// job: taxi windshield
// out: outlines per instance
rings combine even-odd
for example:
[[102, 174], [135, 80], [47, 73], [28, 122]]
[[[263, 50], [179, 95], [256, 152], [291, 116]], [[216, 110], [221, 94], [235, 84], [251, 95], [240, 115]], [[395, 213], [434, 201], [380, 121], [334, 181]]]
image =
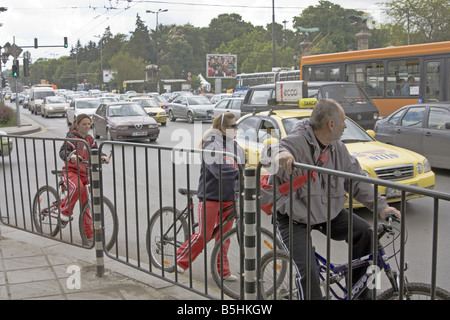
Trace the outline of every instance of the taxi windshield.
[[[345, 121], [347, 127], [344, 132], [340, 140], [345, 143], [360, 142], [369, 142], [374, 141], [366, 132], [353, 122], [347, 118]], [[303, 121], [309, 119], [309, 117], [295, 117], [283, 119], [283, 125], [287, 135], [289, 134], [295, 125], [299, 121]]]

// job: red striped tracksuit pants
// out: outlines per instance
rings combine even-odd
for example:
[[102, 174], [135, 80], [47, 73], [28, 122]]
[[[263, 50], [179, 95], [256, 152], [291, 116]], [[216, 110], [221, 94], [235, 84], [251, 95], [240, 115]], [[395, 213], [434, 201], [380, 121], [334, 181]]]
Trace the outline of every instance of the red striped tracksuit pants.
[[[71, 216], [75, 207], [77, 202], [81, 195], [81, 204], [83, 204], [88, 200], [85, 185], [89, 183], [88, 177], [84, 178], [80, 177], [79, 179], [77, 172], [73, 172], [69, 171], [67, 177], [65, 173], [63, 176], [65, 182], [66, 188], [68, 191], [68, 195], [61, 203], [60, 208], [61, 214]], [[84, 217], [84, 228], [86, 237], [89, 239], [93, 237], [93, 224], [90, 212], [89, 206], [86, 213]], [[70, 206], [70, 212], [68, 211]]]
[[[206, 237], [206, 243], [208, 243], [212, 236], [215, 226], [220, 223], [220, 203], [216, 201], [206, 201], [206, 215], [203, 214], [203, 207], [204, 203], [202, 200], [198, 206], [198, 232], [192, 235], [190, 241], [191, 246], [189, 251], [189, 240], [181, 247], [177, 250], [177, 265], [186, 270], [189, 266], [189, 257], [191, 257], [192, 263], [196, 258], [204, 249], [204, 240]], [[231, 273], [229, 269], [229, 262], [227, 256], [228, 249], [230, 244], [229, 240], [223, 242], [223, 269], [224, 277], [229, 276]], [[223, 227], [222, 230], [224, 234], [232, 228], [234, 220], [234, 218]], [[224, 209], [234, 203], [232, 201], [228, 201], [226, 202], [222, 202], [222, 208]], [[228, 215], [233, 210], [223, 211], [222, 220], [225, 220]], [[216, 243], [220, 241], [220, 231], [215, 237]], [[217, 266], [220, 274], [220, 254], [218, 257]], [[205, 221], [206, 223], [206, 229], [205, 226]]]

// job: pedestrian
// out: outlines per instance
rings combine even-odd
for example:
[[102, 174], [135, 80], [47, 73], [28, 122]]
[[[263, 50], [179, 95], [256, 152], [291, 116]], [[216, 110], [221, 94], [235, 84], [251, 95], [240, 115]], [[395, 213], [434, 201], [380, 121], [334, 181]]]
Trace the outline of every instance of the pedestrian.
[[[307, 230], [307, 220], [308, 204], [311, 213], [310, 220], [311, 228], [326, 233], [328, 205], [331, 209], [331, 232], [330, 236], [333, 240], [348, 241], [348, 224], [349, 212], [343, 207], [347, 199], [346, 194], [349, 190], [349, 185], [346, 179], [331, 175], [330, 204], [327, 203], [328, 181], [327, 177], [319, 173], [311, 174], [306, 170], [293, 167], [293, 162], [319, 166], [340, 171], [364, 175], [357, 159], [351, 156], [345, 145], [340, 140], [345, 128], [345, 112], [337, 101], [329, 99], [322, 99], [316, 104], [309, 120], [298, 121], [289, 135], [283, 139], [276, 145], [267, 146], [263, 153], [267, 155], [265, 163], [269, 164], [271, 160], [277, 162], [280, 169], [272, 174], [278, 185], [289, 180], [291, 172], [295, 176], [306, 174], [310, 180], [310, 202], [308, 203], [308, 183], [304, 185], [296, 191], [291, 209], [289, 201], [284, 201], [278, 208], [276, 215], [277, 227], [279, 235], [288, 250], [291, 236], [293, 243], [293, 258], [299, 274], [299, 298], [305, 298], [306, 279], [309, 275], [311, 282], [311, 299], [322, 299], [319, 276], [311, 242], [311, 263], [310, 274], [306, 275], [307, 267], [307, 238], [311, 232]], [[378, 214], [384, 219], [389, 211], [400, 217], [400, 211], [388, 205], [385, 198], [379, 195], [374, 199], [373, 186], [365, 182], [353, 181], [353, 197], [372, 211], [376, 201], [378, 205]], [[353, 240], [352, 255], [354, 259], [370, 254], [372, 250], [372, 232], [368, 223], [353, 213]], [[366, 270], [360, 268], [353, 271], [353, 280], [357, 281]], [[289, 233], [290, 225], [289, 216], [292, 209], [293, 233]], [[366, 298], [369, 292], [364, 292]]]
[[[89, 174], [87, 169], [89, 165], [90, 153], [93, 149], [98, 149], [96, 140], [89, 134], [91, 126], [91, 118], [86, 114], [79, 114], [69, 129], [66, 138], [72, 140], [66, 140], [62, 145], [59, 152], [59, 156], [64, 161], [63, 172], [63, 178], [69, 194], [62, 201], [60, 205], [60, 210], [61, 214], [60, 218], [64, 223], [69, 221], [78, 200], [81, 198], [81, 206], [87, 201], [86, 184], [89, 184]], [[93, 224], [90, 212], [86, 212], [84, 220], [84, 226], [86, 237], [89, 239], [93, 237]], [[105, 163], [109, 163], [109, 157], [102, 153], [101, 158]]]
[[[196, 258], [204, 249], [204, 238], [207, 244], [210, 240], [215, 227], [223, 222], [231, 212], [238, 208], [226, 209], [234, 204], [235, 196], [235, 192], [239, 190], [239, 164], [245, 164], [245, 153], [235, 140], [237, 126], [235, 117], [233, 113], [225, 113], [215, 117], [212, 124], [212, 128], [205, 133], [199, 146], [204, 150], [203, 157], [204, 165], [201, 166], [199, 182], [197, 195], [199, 200], [198, 211], [198, 231], [182, 246], [177, 250], [177, 258], [178, 270], [182, 272], [189, 267], [189, 257], [192, 263]], [[230, 272], [227, 256], [229, 245], [229, 239], [223, 243], [223, 277], [224, 281], [237, 281], [237, 277]], [[220, 207], [219, 178], [221, 174], [222, 184], [222, 221], [220, 221]], [[233, 226], [234, 218], [222, 227], [223, 234], [230, 230]], [[219, 274], [221, 269], [220, 254], [217, 263]], [[216, 242], [220, 241], [220, 232], [215, 237]], [[229, 154], [233, 154], [236, 158], [230, 156]], [[221, 153], [226, 151], [228, 154]], [[216, 154], [214, 151], [220, 151]]]

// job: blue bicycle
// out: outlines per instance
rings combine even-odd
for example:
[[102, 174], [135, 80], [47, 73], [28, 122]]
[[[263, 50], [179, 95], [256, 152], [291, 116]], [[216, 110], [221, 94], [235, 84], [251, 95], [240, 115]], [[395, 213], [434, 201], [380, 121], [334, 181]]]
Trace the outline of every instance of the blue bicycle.
[[[373, 254], [358, 259], [352, 260], [352, 269], [366, 267], [368, 271], [353, 285], [349, 294], [346, 283], [349, 268], [348, 263], [342, 264], [329, 264], [329, 286], [330, 298], [341, 300], [353, 300], [358, 299], [364, 290], [375, 288], [381, 271], [384, 270], [391, 287], [376, 296], [377, 300], [398, 300], [400, 296], [400, 280], [398, 272], [392, 269], [388, 261], [397, 255], [400, 251], [395, 249], [394, 243], [400, 234], [400, 230], [392, 225], [393, 220], [398, 221], [394, 215], [389, 215], [387, 223], [378, 223], [378, 240], [377, 265], [373, 267]], [[284, 300], [297, 299], [301, 296], [299, 292], [298, 279], [295, 269], [295, 265], [286, 251], [276, 252], [276, 262], [273, 252], [265, 254], [261, 259], [261, 298], [267, 300]], [[423, 283], [416, 283], [408, 282], [405, 276], [403, 298], [407, 300], [431, 299], [431, 285]], [[327, 275], [327, 260], [315, 251], [315, 256], [321, 283], [325, 289]], [[383, 245], [379, 241], [386, 233], [394, 237], [388, 244], [393, 246], [393, 254], [388, 256]], [[450, 300], [450, 292], [436, 286], [435, 296], [436, 300]]]

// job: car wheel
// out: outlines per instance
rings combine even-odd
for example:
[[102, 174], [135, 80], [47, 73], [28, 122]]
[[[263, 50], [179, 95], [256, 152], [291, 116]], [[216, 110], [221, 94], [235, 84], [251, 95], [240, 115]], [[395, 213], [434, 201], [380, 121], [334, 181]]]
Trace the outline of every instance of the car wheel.
[[166, 126], [167, 122], [163, 122], [162, 121], [161, 126]]
[[106, 134], [106, 136], [107, 140], [112, 141], [113, 141], [113, 139], [111, 135], [110, 130], [107, 129]]
[[191, 111], [190, 110], [187, 114], [187, 118], [189, 123], [194, 123], [194, 117]]
[[93, 135], [95, 139], [99, 139], [100, 137], [100, 135], [98, 135], [96, 130], [95, 127], [94, 125], [92, 129], [93, 129]]
[[176, 119], [173, 114], [173, 111], [171, 110], [169, 110], [168, 113], [170, 121], [176, 121]]

